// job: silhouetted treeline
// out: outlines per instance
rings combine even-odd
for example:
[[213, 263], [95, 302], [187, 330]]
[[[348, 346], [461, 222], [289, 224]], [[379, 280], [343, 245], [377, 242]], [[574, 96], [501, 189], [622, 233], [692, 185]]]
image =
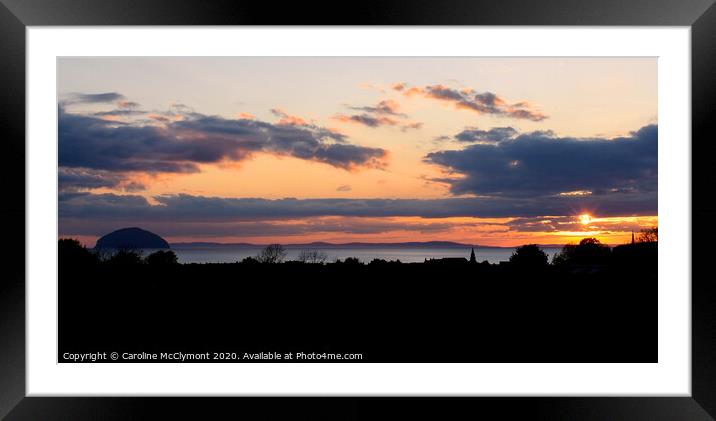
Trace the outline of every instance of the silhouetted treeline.
[[[551, 265], [563, 269], [588, 266], [595, 270], [599, 270], [609, 266], [639, 266], [648, 273], [656, 270], [657, 258], [657, 241], [651, 241], [652, 229], [643, 231], [642, 241], [611, 248], [594, 238], [584, 238], [577, 244], [568, 244], [552, 258]], [[105, 249], [93, 250], [88, 249], [75, 239], [60, 239], [58, 249], [61, 264], [82, 266], [92, 264], [129, 265], [139, 264], [160, 265], [173, 265], [179, 263], [176, 254], [170, 250], [159, 250], [143, 258], [141, 250], [126, 249], [110, 250]], [[377, 266], [411, 264], [416, 263], [403, 263], [399, 260], [392, 261], [376, 258], [368, 262], [363, 262], [354, 257], [329, 262], [326, 253], [319, 250], [302, 250], [296, 260], [290, 261], [285, 260], [287, 253], [283, 246], [279, 244], [267, 245], [256, 257], [246, 257], [236, 264], [248, 265], [297, 264], [352, 266], [358, 265]], [[501, 266], [507, 263], [514, 269], [541, 269], [550, 265], [547, 254], [536, 244], [528, 244], [516, 248], [508, 262], [501, 262]], [[425, 259], [425, 264], [478, 264], [483, 267], [490, 266], [490, 262], [477, 263], [473, 249], [470, 258], [447, 258]]]
[[640, 243], [609, 248], [591, 241], [565, 248], [556, 264], [547, 264], [540, 247], [527, 246], [517, 249], [510, 263], [498, 264], [445, 261], [429, 263], [399, 263], [377, 259], [365, 264], [351, 257], [340, 262], [307, 262], [260, 263], [258, 257], [231, 264], [177, 264], [171, 250], [143, 257], [130, 249], [100, 256], [70, 240], [59, 241], [59, 352], [68, 352], [308, 352], [363, 353], [362, 362], [655, 362], [657, 358], [657, 287], [656, 243]]
[[99, 249], [91, 250], [82, 245], [78, 240], [63, 238], [58, 241], [58, 260], [60, 266], [79, 266], [92, 265], [102, 263], [113, 265], [132, 265], [136, 264], [167, 265], [178, 264], [178, 259], [175, 253], [170, 250], [162, 250], [156, 251], [143, 258], [143, 251], [129, 248], [115, 249]]

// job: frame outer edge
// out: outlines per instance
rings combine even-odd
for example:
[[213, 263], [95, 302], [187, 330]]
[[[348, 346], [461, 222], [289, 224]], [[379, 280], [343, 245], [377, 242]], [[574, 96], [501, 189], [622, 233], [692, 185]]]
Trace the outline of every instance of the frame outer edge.
[[[80, 1], [60, 14], [54, 14], [72, 2], [60, 1], [54, 7], [32, 0], [2, 0], [0, 7], [0, 52], [3, 64], [0, 68], [0, 80], [4, 83], [0, 95], [0, 134], [7, 148], [5, 152], [11, 159], [2, 169], [2, 184], [11, 200], [4, 203], [0, 210], [8, 225], [8, 238], [21, 240], [21, 244], [6, 242], [2, 246], [7, 268], [0, 286], [0, 336], [4, 339], [0, 345], [0, 417], [4, 417], [25, 396], [25, 308], [24, 304], [25, 256], [25, 224], [14, 223], [25, 218], [25, 159], [25, 133], [25, 24], [65, 25], [78, 24], [150, 24], [154, 23], [173, 24], [211, 23], [205, 14], [191, 19], [185, 7], [179, 10], [180, 19], [173, 16], [156, 19], [156, 13], [129, 15], [122, 13], [112, 16], [110, 2], [97, 1], [107, 14], [97, 14], [97, 7], [84, 13], [78, 9]], [[711, 0], [690, 1], [689, 8], [672, 2], [671, 8], [682, 10], [677, 14], [663, 17], [663, 2], [645, 18], [631, 19], [632, 13], [625, 13], [629, 23], [624, 23], [625, 16], [618, 17], [611, 1], [604, 2], [611, 13], [605, 13], [605, 18], [584, 17], [575, 12], [558, 15], [557, 22], [544, 22], [540, 24], [605, 24], [608, 19], [614, 24], [682, 25], [692, 23], [692, 84], [698, 91], [692, 91], [692, 121], [693, 191], [709, 191], [716, 183], [716, 173], [709, 169], [713, 140], [696, 135], [713, 127], [716, 65], [716, 7]], [[708, 223], [716, 218], [716, 207], [693, 195], [693, 225], [700, 229], [693, 232], [693, 315], [692, 394], [694, 401], [713, 416], [716, 411], [716, 286], [710, 277], [697, 277], [697, 271], [709, 257], [708, 250], [698, 249], [696, 245], [716, 236], [716, 229]], [[544, 19], [540, 13], [534, 20], [520, 15], [509, 23], [489, 12], [479, 20], [493, 20], [492, 24], [504, 23], [525, 24]], [[264, 19], [247, 12], [234, 23], [257, 24]], [[163, 9], [168, 3], [157, 0], [149, 2], [149, 10]], [[225, 18], [215, 17], [214, 23], [238, 17], [230, 12]], [[421, 19], [408, 14], [408, 21], [421, 24]], [[440, 23], [451, 18], [444, 15], [435, 17]], [[374, 16], [378, 22], [386, 25], [386, 18]], [[23, 173], [23, 183], [17, 183], [18, 172]], [[474, 13], [466, 13], [467, 19], [474, 19]]]
[[498, 2], [487, 0], [444, 0], [440, 2], [429, 0], [369, 0], [350, 4], [348, 13], [341, 8], [328, 7], [323, 2], [286, 2], [277, 8], [273, 3], [244, 0], [183, 0], [179, 2], [171, 0], [116, 1], [104, 0], [1, 0], [27, 25], [292, 25], [608, 25], [613, 26], [656, 25], [689, 26], [712, 4], [714, 0], [602, 0], [598, 1], [578, 0], [502, 0]]
[[0, 419], [25, 396], [25, 204], [25, 26], [5, 5], [0, 4], [0, 79], [2, 86], [0, 93], [0, 135], [6, 160], [0, 167], [0, 181], [5, 199], [0, 207], [0, 220], [5, 221], [5, 241], [0, 242], [3, 270], [0, 280]]
[[716, 234], [714, 223], [716, 216], [716, 205], [711, 203], [716, 179], [713, 162], [715, 150], [713, 133], [716, 90], [716, 5], [712, 5], [691, 27], [692, 42], [692, 223], [692, 249], [692, 396], [712, 417], [716, 416], [716, 286], [713, 275], [713, 269], [708, 262], [712, 262], [713, 239]]
[[73, 398], [61, 397], [49, 398], [27, 397], [16, 407], [5, 421], [42, 420], [83, 420], [124, 421], [130, 419], [225, 419], [227, 414], [246, 415], [261, 414], [260, 419], [294, 419], [303, 420], [370, 419], [374, 418], [399, 419], [421, 418], [432, 419], [463, 419], [467, 413], [475, 418], [502, 420], [528, 420], [543, 421], [566, 420], [600, 421], [607, 420], [650, 421], [707, 421], [712, 419], [693, 399], [686, 397], [576, 397], [572, 398], [534, 397], [429, 398], [411, 397], [378, 398], [374, 397], [350, 398], [346, 397], [218, 398], [131, 398], [115, 397], [97, 398], [79, 397]]

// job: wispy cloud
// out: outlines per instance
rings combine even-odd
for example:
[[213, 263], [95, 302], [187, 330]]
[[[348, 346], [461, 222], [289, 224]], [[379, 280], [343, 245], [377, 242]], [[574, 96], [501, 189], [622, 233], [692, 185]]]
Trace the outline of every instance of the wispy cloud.
[[360, 124], [368, 127], [375, 128], [386, 126], [398, 126], [402, 131], [422, 129], [423, 122], [405, 122], [404, 119], [408, 118], [407, 114], [399, 111], [400, 105], [395, 100], [384, 100], [373, 106], [348, 106], [349, 109], [363, 111], [363, 113], [351, 115], [337, 114], [332, 118], [340, 122]]
[[302, 126], [306, 126], [309, 124], [303, 118], [293, 115], [291, 115], [279, 108], [275, 108], [270, 110], [271, 113], [277, 117], [279, 117], [277, 124], [281, 125]]
[[530, 104], [524, 101], [510, 103], [501, 97], [491, 92], [478, 92], [470, 88], [460, 90], [438, 84], [421, 87], [411, 87], [404, 83], [393, 84], [392, 89], [408, 97], [419, 96], [452, 104], [455, 108], [468, 110], [481, 114], [488, 114], [519, 119], [525, 119], [533, 121], [541, 121], [549, 117], [537, 110]]
[[91, 104], [108, 103], [119, 102], [124, 103], [125, 98], [123, 95], [116, 92], [107, 92], [103, 93], [74, 93], [67, 96], [62, 102], [66, 104], [78, 104], [87, 103]]
[[453, 137], [457, 140], [463, 142], [491, 142], [489, 143], [499, 142], [514, 138], [519, 133], [513, 127], [498, 127], [487, 130], [482, 130], [475, 127], [468, 127]]
[[391, 100], [384, 100], [373, 106], [349, 106], [350, 109], [367, 112], [367, 113], [382, 114], [402, 117], [406, 117], [406, 115], [399, 111], [400, 107], [397, 101]]
[[363, 113], [365, 114], [353, 115], [344, 115], [340, 114], [333, 116], [333, 119], [342, 122], [354, 123], [364, 125], [373, 128], [384, 126], [395, 126], [399, 124], [399, 122], [393, 118], [381, 116], [373, 116]]
[[415, 123], [411, 123], [403, 124], [401, 127], [401, 131], [405, 132], [411, 130], [417, 130], [421, 129], [425, 125], [421, 122], [413, 122]]

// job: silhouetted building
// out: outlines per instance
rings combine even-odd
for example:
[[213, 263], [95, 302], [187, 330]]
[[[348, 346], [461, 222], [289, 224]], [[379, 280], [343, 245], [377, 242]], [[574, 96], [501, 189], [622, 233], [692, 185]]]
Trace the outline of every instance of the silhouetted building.
[[474, 249], [473, 247], [471, 250], [471, 252], [469, 261], [472, 265], [473, 264], [477, 263], [475, 254]]
[[635, 238], [633, 230], [631, 233], [631, 244], [635, 244]]

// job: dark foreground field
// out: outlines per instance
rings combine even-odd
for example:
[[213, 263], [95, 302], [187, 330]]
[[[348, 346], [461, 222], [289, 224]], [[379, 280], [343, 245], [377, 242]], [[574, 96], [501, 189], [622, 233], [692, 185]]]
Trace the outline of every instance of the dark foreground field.
[[362, 359], [354, 362], [657, 362], [657, 299], [656, 260], [643, 263], [621, 261], [598, 267], [546, 267], [537, 269], [481, 264], [436, 264], [322, 265], [298, 264], [114, 265], [110, 264], [72, 265], [60, 261], [59, 296], [59, 361], [66, 362], [65, 353], [115, 352], [142, 353], [259, 353], [263, 352], [346, 353], [362, 354]]

